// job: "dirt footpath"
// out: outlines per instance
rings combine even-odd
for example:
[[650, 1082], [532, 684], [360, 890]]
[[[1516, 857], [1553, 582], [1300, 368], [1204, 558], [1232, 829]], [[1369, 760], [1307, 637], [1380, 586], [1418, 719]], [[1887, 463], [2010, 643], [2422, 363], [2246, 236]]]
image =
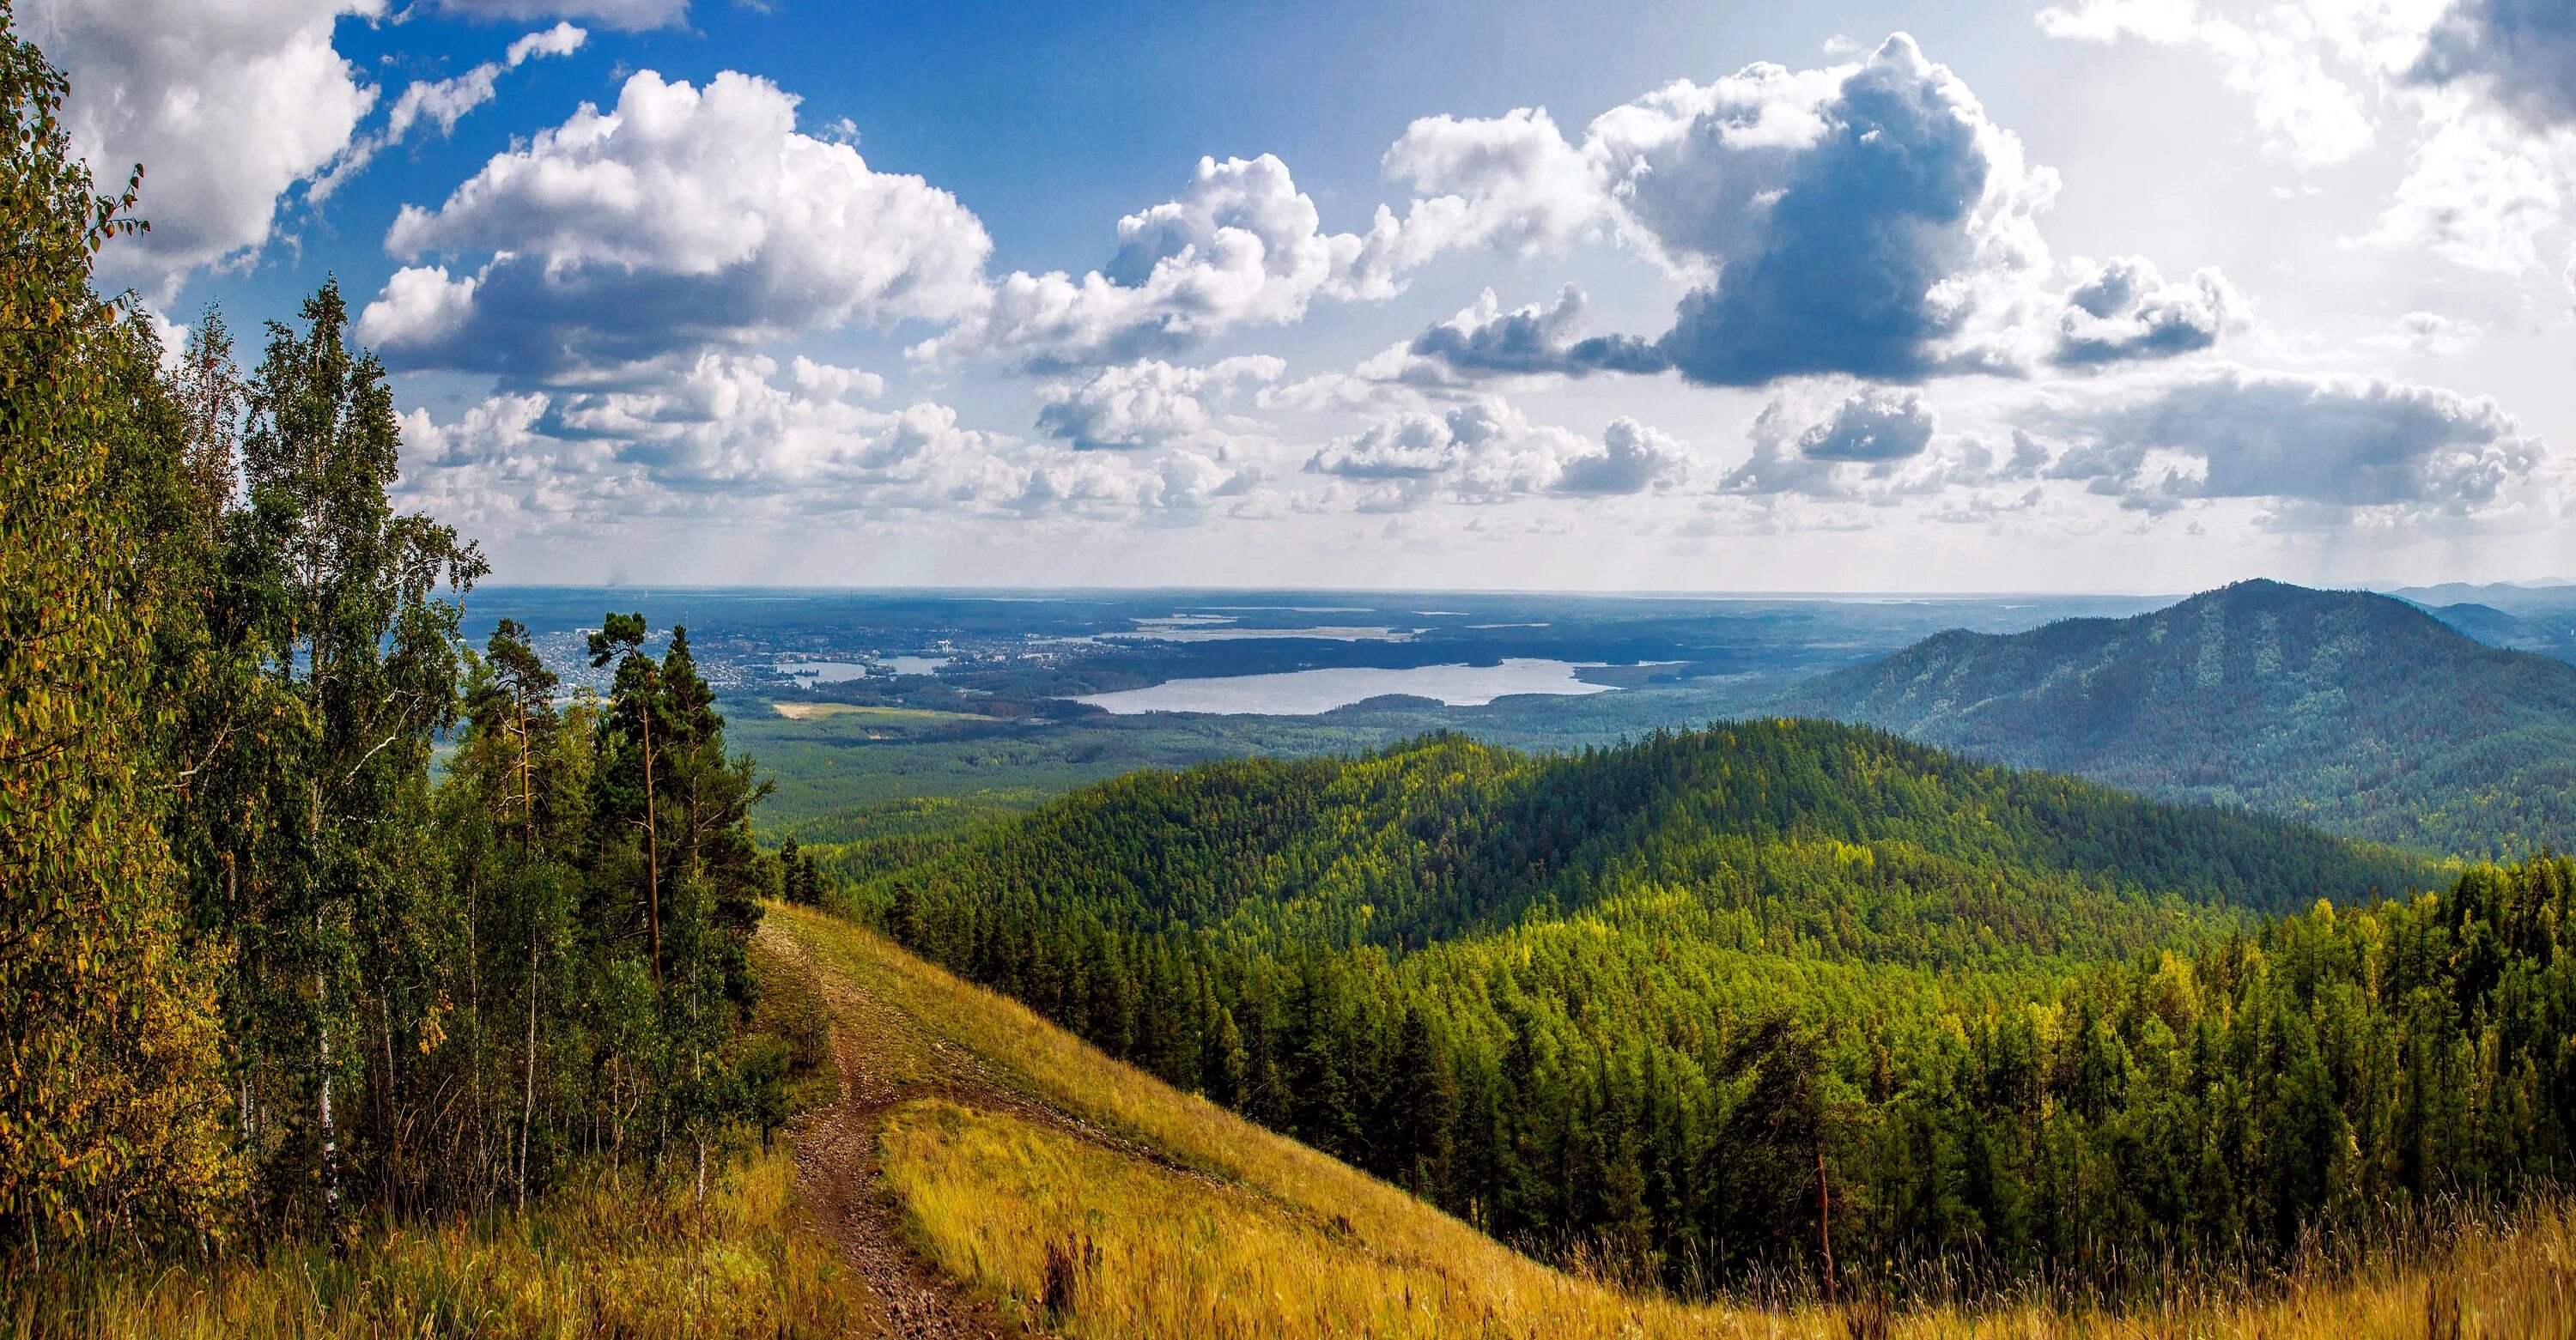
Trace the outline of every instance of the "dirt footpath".
[[[957, 1286], [914, 1247], [902, 1230], [900, 1206], [881, 1178], [875, 1134], [886, 1110], [921, 1093], [900, 1091], [869, 1070], [870, 1038], [882, 1024], [883, 1006], [865, 997], [845, 979], [816, 965], [793, 938], [763, 929], [763, 940], [784, 958], [804, 964], [832, 1015], [832, 1044], [842, 1092], [838, 1103], [805, 1119], [797, 1141], [798, 1189], [811, 1211], [836, 1240], [845, 1263], [865, 1281], [878, 1334], [903, 1340], [996, 1340], [1047, 1334]], [[999, 1093], [957, 1093], [955, 1097], [989, 1107], [1014, 1107]]]

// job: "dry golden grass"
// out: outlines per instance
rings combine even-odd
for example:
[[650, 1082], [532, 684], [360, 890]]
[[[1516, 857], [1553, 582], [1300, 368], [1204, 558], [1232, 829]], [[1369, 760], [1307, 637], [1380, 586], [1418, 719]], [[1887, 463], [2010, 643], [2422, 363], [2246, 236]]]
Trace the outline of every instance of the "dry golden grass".
[[852, 1334], [865, 1314], [863, 1288], [841, 1267], [833, 1244], [805, 1224], [793, 1202], [795, 1167], [786, 1143], [734, 1165], [697, 1205], [686, 1186], [664, 1190], [609, 1177], [558, 1190], [524, 1214], [366, 1233], [345, 1259], [313, 1246], [278, 1250], [263, 1261], [137, 1272], [119, 1263], [57, 1265], [0, 1276], [0, 1333], [22, 1340], [195, 1340], [214, 1337], [385, 1338], [441, 1336], [630, 1337], [634, 1340], [772, 1340]]
[[1919, 1310], [1882, 1320], [1813, 1306], [1787, 1310], [1691, 1305], [1630, 1294], [1534, 1263], [1392, 1187], [1112, 1060], [1013, 1002], [948, 975], [866, 931], [814, 912], [775, 910], [771, 932], [793, 939], [819, 971], [841, 979], [824, 990], [845, 1018], [863, 1013], [876, 1070], [896, 1088], [991, 1087], [1038, 1102], [1106, 1140], [1086, 1139], [1011, 1115], [931, 1099], [895, 1109], [881, 1135], [885, 1170], [926, 1250], [948, 1271], [1073, 1337], [1430, 1337], [1886, 1336], [1946, 1340], [2103, 1336], [2131, 1340], [2358, 1340], [2576, 1335], [2576, 1207], [2539, 1208], [2508, 1224], [2468, 1227], [2429, 1253], [2370, 1253], [2359, 1264], [2318, 1271], [2252, 1298], [2237, 1290], [2173, 1297], [2152, 1314], [2075, 1314], [2035, 1305], [1975, 1311]]
[[894, 1113], [882, 1135], [885, 1172], [934, 1257], [957, 1275], [1028, 1310], [1073, 1340], [1175, 1335], [1227, 1340], [1252, 1337], [1350, 1335], [1401, 1337], [1615, 1334], [1630, 1326], [1666, 1331], [1677, 1318], [1668, 1304], [1624, 1302], [1576, 1281], [1535, 1271], [1520, 1280], [1464, 1275], [1441, 1263], [1375, 1252], [1336, 1225], [1319, 1226], [1241, 1189], [1190, 1177], [1015, 1118], [928, 1099]]
[[[803, 909], [777, 909], [769, 925], [803, 943], [823, 970], [837, 973], [921, 1036], [917, 1040], [870, 1035], [882, 1074], [898, 1087], [934, 1085], [954, 1077], [942, 1070], [972, 1065], [978, 1077], [1167, 1158], [1181, 1173], [1123, 1155], [1106, 1156], [1158, 1187], [1131, 1200], [1121, 1194], [1131, 1184], [1107, 1178], [1062, 1187], [1057, 1212], [1079, 1204], [1094, 1236], [1160, 1232], [1166, 1220], [1138, 1217], [1133, 1228], [1116, 1227], [1122, 1215], [1158, 1197], [1231, 1196], [1227, 1204], [1258, 1207], [1277, 1239], [1386, 1265], [1387, 1271], [1350, 1270], [1334, 1276], [1349, 1292], [1331, 1300], [1324, 1328], [1233, 1332], [1264, 1335], [1409, 1334], [1367, 1329], [1385, 1285], [1399, 1297], [1410, 1271], [1447, 1278], [1459, 1315], [1487, 1308], [1510, 1325], [1498, 1335], [1839, 1335], [1822, 1314], [1794, 1318], [1686, 1307], [1656, 1298], [1632, 1298], [1533, 1262], [1398, 1189], [1116, 1061], [1005, 997], [957, 979], [860, 927]], [[969, 1282], [1013, 1294], [1008, 1277], [981, 1275], [972, 1258], [940, 1256], [941, 1263]], [[1128, 1335], [1228, 1335], [1211, 1316]], [[1040, 1215], [1041, 1207], [987, 1196], [982, 1213]], [[1246, 1279], [1235, 1291], [1269, 1290], [1274, 1281]], [[1023, 1176], [996, 1172], [1001, 1185]]]

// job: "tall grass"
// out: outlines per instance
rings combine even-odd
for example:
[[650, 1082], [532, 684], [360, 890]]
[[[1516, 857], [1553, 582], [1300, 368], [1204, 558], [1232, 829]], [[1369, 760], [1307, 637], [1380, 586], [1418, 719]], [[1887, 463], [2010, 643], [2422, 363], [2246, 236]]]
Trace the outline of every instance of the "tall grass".
[[1075, 1340], [1163, 1336], [1234, 1340], [1274, 1336], [1509, 1337], [1669, 1332], [1692, 1317], [1667, 1302], [1623, 1298], [1566, 1276], [1537, 1269], [1497, 1273], [1492, 1261], [1445, 1262], [1372, 1250], [1339, 1222], [1312, 1223], [1234, 1187], [1178, 1174], [1015, 1118], [930, 1100], [897, 1111], [880, 1140], [886, 1173], [923, 1240], [943, 1266]]
[[363, 1232], [345, 1257], [318, 1246], [280, 1247], [262, 1259], [138, 1268], [123, 1260], [19, 1261], [0, 1278], [0, 1334], [19, 1340], [175, 1340], [464, 1336], [627, 1337], [633, 1340], [777, 1340], [850, 1334], [866, 1314], [864, 1287], [841, 1266], [834, 1246], [803, 1220], [793, 1202], [795, 1171], [786, 1144], [751, 1153], [713, 1180], [702, 1204], [691, 1190], [608, 1174], [557, 1189], [523, 1213]]
[[1937, 1280], [1908, 1281], [1908, 1307], [1787, 1301], [1689, 1306], [1538, 1265], [1390, 1186], [1110, 1059], [1006, 998], [954, 978], [866, 931], [817, 913], [773, 914], [771, 935], [793, 939], [825, 977], [825, 995], [846, 1020], [864, 1015], [876, 1071], [896, 1087], [969, 1093], [987, 1087], [1045, 1104], [1093, 1139], [1014, 1115], [928, 1099], [896, 1108], [880, 1134], [884, 1169], [925, 1249], [950, 1273], [1071, 1337], [1560, 1337], [1615, 1336], [1912, 1337], [1940, 1340], [2106, 1336], [2121, 1340], [2396, 1340], [2576, 1336], [2576, 1204], [2538, 1203], [2510, 1216], [2458, 1216], [2375, 1239], [2329, 1244], [2288, 1275], [2254, 1279], [2174, 1276], [2152, 1306], [2111, 1311], [2042, 1298], [1965, 1307], [1941, 1303]]

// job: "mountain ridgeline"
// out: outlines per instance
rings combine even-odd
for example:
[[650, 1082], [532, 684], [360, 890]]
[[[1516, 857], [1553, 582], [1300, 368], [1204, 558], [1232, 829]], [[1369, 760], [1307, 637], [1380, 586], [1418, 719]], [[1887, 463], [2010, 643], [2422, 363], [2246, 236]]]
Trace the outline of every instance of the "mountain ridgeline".
[[1120, 778], [962, 838], [830, 851], [855, 913], [941, 964], [1012, 994], [1120, 1058], [1385, 1177], [1533, 1251], [1572, 1251], [1688, 1290], [1818, 1274], [1827, 1241], [1872, 1262], [1945, 1260], [2003, 1279], [2078, 1273], [2115, 1285], [2163, 1262], [2278, 1260], [2316, 1229], [2348, 1228], [2447, 1192], [2499, 1193], [2571, 1169], [2576, 962], [2556, 952], [2576, 865], [2547, 861], [2450, 877], [2414, 858], [2241, 811], [2151, 803], [2078, 781], [1979, 765], [1862, 727], [1766, 720], [1565, 756], [1531, 757], [1446, 736], [1351, 759], [1240, 762]]
[[1698, 938], [1819, 957], [1955, 966], [1999, 955], [2119, 954], [2168, 942], [2180, 928], [2222, 926], [2245, 911], [2288, 912], [2324, 896], [2347, 902], [2401, 894], [2433, 877], [2419, 859], [2341, 841], [2261, 815], [2149, 802], [2074, 779], [1986, 766], [1868, 729], [1813, 722], [1752, 722], [1564, 755], [1531, 756], [1448, 735], [1357, 758], [1232, 761], [1179, 772], [1139, 771], [1074, 794], [1019, 823], [989, 829], [875, 885], [897, 917], [942, 888], [970, 888], [983, 909], [1082, 905], [1118, 932], [1206, 930], [1249, 945], [1407, 948], [1655, 896], [1708, 921]]
[[1821, 677], [1789, 695], [1780, 710], [1871, 724], [2002, 764], [2061, 771], [2162, 798], [2248, 806], [2347, 834], [2464, 856], [2503, 856], [2576, 841], [2576, 664], [2482, 645], [2415, 607], [2387, 597], [2248, 580], [2131, 619], [2072, 619], [2016, 635], [1946, 632], [1879, 661]]

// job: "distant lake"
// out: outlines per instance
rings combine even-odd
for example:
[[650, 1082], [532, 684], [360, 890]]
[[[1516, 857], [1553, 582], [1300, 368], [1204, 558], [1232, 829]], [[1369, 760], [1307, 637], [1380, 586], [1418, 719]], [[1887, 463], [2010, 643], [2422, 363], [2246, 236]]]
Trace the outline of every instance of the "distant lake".
[[870, 669], [865, 663], [826, 661], [780, 663], [776, 668], [778, 673], [804, 681], [806, 686], [846, 682], [864, 677]]
[[1407, 669], [1332, 668], [1268, 674], [1174, 680], [1145, 688], [1092, 695], [1077, 700], [1123, 716], [1157, 711], [1225, 714], [1312, 715], [1387, 694], [1407, 694], [1457, 706], [1484, 705], [1499, 697], [1518, 694], [1587, 695], [1613, 688], [1576, 679], [1577, 664], [1555, 659], [1507, 658], [1493, 666], [1437, 665]]
[[819, 684], [835, 684], [861, 679], [882, 669], [898, 675], [931, 675], [950, 663], [952, 658], [911, 655], [892, 655], [879, 658], [876, 662], [812, 661], [781, 662], [776, 665], [776, 672], [798, 681], [802, 687], [811, 688]]

